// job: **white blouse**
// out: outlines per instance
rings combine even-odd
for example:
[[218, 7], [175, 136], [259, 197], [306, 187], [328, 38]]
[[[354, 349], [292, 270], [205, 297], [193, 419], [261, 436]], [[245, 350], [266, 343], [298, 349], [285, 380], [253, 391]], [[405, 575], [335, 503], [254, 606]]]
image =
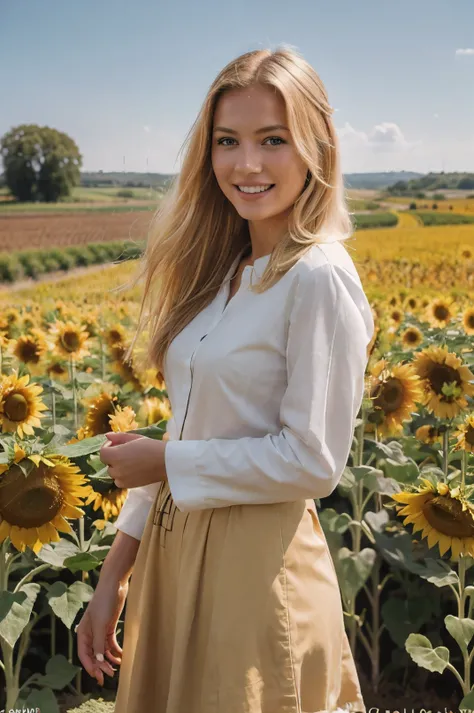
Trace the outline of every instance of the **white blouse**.
[[[355, 421], [362, 402], [368, 345], [375, 329], [371, 310], [353, 261], [342, 242], [314, 244], [276, 284], [262, 294], [251, 293], [249, 285], [262, 275], [270, 255], [261, 256], [243, 270], [240, 287], [226, 307], [230, 289], [229, 284], [244, 251], [236, 258], [215, 298], [172, 340], [164, 364], [164, 376], [173, 414], [167, 425], [170, 440], [166, 443], [165, 462], [170, 492], [180, 512], [245, 504], [259, 504], [325, 497], [334, 491], [346, 465], [352, 443]], [[119, 529], [140, 540], [160, 483], [130, 489], [115, 526]]]

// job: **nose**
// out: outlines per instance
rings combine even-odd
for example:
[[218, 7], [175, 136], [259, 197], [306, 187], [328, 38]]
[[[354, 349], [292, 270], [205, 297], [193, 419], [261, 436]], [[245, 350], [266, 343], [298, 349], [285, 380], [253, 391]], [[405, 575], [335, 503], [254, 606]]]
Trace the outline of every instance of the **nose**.
[[235, 168], [236, 172], [241, 171], [249, 171], [259, 173], [262, 171], [262, 164], [260, 152], [253, 146], [246, 146], [242, 144], [234, 155], [235, 157]]

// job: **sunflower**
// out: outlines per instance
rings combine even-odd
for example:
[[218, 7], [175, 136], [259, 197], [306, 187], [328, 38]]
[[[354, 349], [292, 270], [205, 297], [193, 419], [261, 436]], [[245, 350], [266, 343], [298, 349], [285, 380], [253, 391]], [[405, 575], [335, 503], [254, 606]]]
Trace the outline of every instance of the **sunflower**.
[[43, 411], [48, 408], [38, 396], [43, 390], [43, 386], [36, 384], [29, 384], [30, 375], [26, 374], [19, 378], [15, 370], [11, 375], [4, 377], [0, 384], [0, 421], [3, 432], [12, 432], [16, 431], [21, 438], [26, 434], [34, 435], [33, 427], [40, 427], [41, 423], [40, 419], [44, 417]]
[[89, 495], [92, 487], [84, 485], [87, 479], [79, 472], [78, 466], [73, 465], [66, 457], [53, 454], [46, 457], [36, 454], [25, 457], [34, 463], [27, 477], [18, 465], [23, 459], [16, 459], [0, 476], [0, 543], [9, 537], [17, 550], [23, 553], [28, 546], [37, 554], [44, 544], [61, 540], [58, 532], [69, 533], [73, 530], [65, 518], [75, 519], [84, 516], [84, 511], [75, 506], [84, 504], [81, 499]]
[[402, 311], [396, 307], [392, 309], [391, 308], [389, 315], [391, 322], [397, 325], [398, 325], [403, 321], [404, 315]]
[[456, 314], [457, 308], [454, 302], [453, 298], [435, 298], [426, 306], [425, 313], [426, 321], [433, 327], [444, 328], [452, 321]]
[[104, 338], [109, 347], [113, 347], [119, 345], [125, 344], [127, 337], [127, 332], [125, 328], [121, 323], [118, 322], [106, 329], [104, 333]]
[[403, 303], [403, 308], [408, 311], [413, 312], [414, 312], [418, 309], [419, 305], [419, 299], [414, 295], [408, 295], [405, 299]]
[[423, 341], [423, 334], [416, 326], [410, 326], [402, 333], [401, 338], [402, 344], [405, 349], [414, 349], [418, 347]]
[[111, 389], [107, 389], [104, 387], [103, 391], [98, 395], [84, 400], [84, 403], [88, 406], [85, 418], [84, 426], [84, 430], [88, 437], [106, 433], [110, 430], [110, 417], [114, 415], [115, 411], [115, 405], [118, 401], [117, 396], [111, 393]]
[[127, 432], [139, 428], [139, 425], [135, 419], [135, 412], [129, 405], [122, 408], [119, 404], [116, 408], [115, 413], [109, 417], [110, 428], [115, 432]]
[[48, 349], [48, 345], [42, 331], [37, 328], [33, 328], [30, 334], [21, 336], [17, 339], [13, 349], [13, 353], [18, 360], [26, 364], [37, 365]]
[[470, 413], [462, 423], [458, 425], [457, 430], [453, 431], [453, 436], [459, 440], [453, 448], [453, 450], [464, 450], [468, 452], [474, 453], [474, 413]]
[[398, 515], [404, 516], [404, 524], [413, 523], [413, 533], [422, 530], [422, 538], [427, 537], [429, 547], [433, 548], [437, 543], [442, 556], [451, 548], [452, 557], [457, 557], [461, 554], [474, 556], [474, 506], [459, 492], [459, 488], [450, 489], [448, 484], [440, 482], [435, 486], [429, 480], [421, 478], [423, 485], [418, 486], [415, 492], [403, 492], [392, 495], [392, 499], [403, 504], [396, 507]]
[[433, 425], [429, 424], [424, 425], [419, 427], [415, 432], [415, 437], [423, 443], [428, 444], [433, 444], [442, 439], [442, 435], [437, 427]]
[[111, 348], [110, 353], [113, 360], [112, 365], [112, 370], [121, 376], [125, 384], [130, 384], [135, 391], [143, 391], [144, 386], [134, 366], [133, 360], [125, 360], [125, 356], [127, 349], [125, 344], [120, 343]]
[[474, 249], [470, 245], [466, 244], [462, 244], [458, 249], [458, 253], [459, 257], [462, 262], [470, 263], [474, 261]]
[[466, 334], [470, 335], [474, 334], [474, 307], [469, 307], [464, 310], [462, 317], [462, 325]]
[[72, 322], [73, 321], [64, 322], [57, 320], [50, 328], [50, 333], [54, 338], [54, 349], [55, 353], [63, 357], [79, 359], [90, 354], [89, 347], [89, 334], [83, 325]]
[[92, 489], [85, 503], [87, 505], [93, 503], [93, 510], [96, 511], [101, 508], [106, 521], [110, 519], [110, 517], [117, 517], [119, 514], [122, 508], [129, 490], [119, 488], [113, 484], [105, 492], [100, 492]]
[[373, 410], [368, 417], [368, 421], [377, 424], [378, 433], [383, 436], [400, 433], [403, 429], [403, 423], [411, 419], [412, 412], [416, 410], [416, 402], [420, 402], [423, 396], [421, 381], [410, 364], [393, 365], [389, 366], [386, 359], [381, 359], [370, 368], [368, 378], [369, 396], [373, 406]]
[[157, 397], [145, 397], [138, 413], [139, 419], [149, 425], [155, 424], [162, 420], [168, 420], [172, 417], [171, 405], [168, 399], [161, 399]]
[[56, 359], [52, 359], [49, 363], [46, 368], [46, 370], [50, 378], [60, 381], [67, 381], [69, 378], [69, 371], [68, 367], [64, 363]]
[[453, 353], [448, 351], [446, 347], [431, 346], [414, 355], [413, 365], [416, 372], [423, 381], [424, 396], [421, 402], [432, 413], [439, 418], [455, 418], [461, 410], [467, 408], [467, 402], [465, 397], [474, 395], [474, 384], [468, 383], [474, 379], [474, 375], [467, 366], [463, 365], [461, 359]]
[[98, 310], [96, 310], [87, 312], [81, 320], [83, 325], [89, 334], [90, 337], [94, 337], [97, 336], [99, 328], [98, 323]]

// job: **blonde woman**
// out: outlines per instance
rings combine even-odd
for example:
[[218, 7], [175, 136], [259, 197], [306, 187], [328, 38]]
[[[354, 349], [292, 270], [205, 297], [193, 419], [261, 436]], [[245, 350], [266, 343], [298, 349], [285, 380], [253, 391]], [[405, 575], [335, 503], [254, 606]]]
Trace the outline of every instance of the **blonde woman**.
[[[144, 293], [137, 334], [148, 326], [149, 362], [163, 373], [172, 409], [166, 440], [158, 441], [131, 434], [108, 434], [110, 441], [100, 454], [117, 486], [130, 489], [116, 525], [119, 530], [102, 569], [99, 584], [78, 628], [78, 653], [87, 671], [101, 682], [121, 664], [115, 713], [317, 713], [340, 710], [365, 711], [355, 666], [345, 633], [338, 581], [314, 503], [334, 491], [350, 454], [354, 424], [361, 405], [368, 348], [374, 328], [370, 306], [344, 241], [351, 237], [351, 223], [345, 202], [336, 137], [326, 92], [318, 75], [298, 53], [284, 46], [275, 51], [261, 50], [246, 53], [228, 64], [212, 83], [191, 133], [183, 167], [156, 216], [143, 259]], [[114, 632], [127, 597], [123, 652]]]

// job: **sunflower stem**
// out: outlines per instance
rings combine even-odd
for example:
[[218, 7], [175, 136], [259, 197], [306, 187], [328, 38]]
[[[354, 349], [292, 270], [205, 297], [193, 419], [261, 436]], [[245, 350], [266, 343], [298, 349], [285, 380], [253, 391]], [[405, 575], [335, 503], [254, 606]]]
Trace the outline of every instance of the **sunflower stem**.
[[[458, 614], [459, 619], [464, 619], [465, 613], [466, 592], [465, 590], [467, 565], [466, 558], [463, 554], [460, 554], [458, 565], [459, 587]], [[471, 673], [471, 657], [466, 648], [463, 652], [464, 668], [464, 680], [462, 683], [463, 693], [466, 694], [470, 692], [471, 687], [470, 683]]]
[[446, 429], [443, 433], [443, 464], [444, 482], [448, 483], [447, 482], [448, 478], [448, 466], [449, 444], [449, 429], [447, 426]]
[[76, 381], [76, 377], [75, 360], [73, 356], [70, 357], [71, 369], [71, 376], [73, 392], [74, 417], [74, 427], [76, 431], [78, 427], [78, 415], [77, 398]]
[[0, 554], [0, 592], [7, 590], [8, 582], [8, 556], [7, 543], [8, 537], [1, 543]]
[[56, 395], [54, 390], [53, 388], [51, 392], [52, 400], [52, 420], [53, 430], [56, 425]]
[[51, 652], [51, 657], [53, 657], [56, 653], [56, 617], [54, 613], [55, 612], [51, 612], [51, 619], [50, 638], [51, 644], [50, 648]]
[[100, 334], [99, 337], [100, 348], [101, 360], [101, 375], [102, 381], [105, 381], [106, 369], [106, 358], [104, 346], [103, 341], [102, 334]]
[[16, 592], [20, 591], [21, 587], [33, 579], [35, 575], [44, 570], [50, 568], [50, 565], [45, 563], [45, 564], [40, 565], [35, 568], [26, 574], [18, 583], [13, 591]]
[[463, 448], [461, 456], [461, 486], [460, 491], [462, 496], [463, 494], [464, 497], [466, 474], [467, 460], [466, 456], [467, 456], [466, 452]]

